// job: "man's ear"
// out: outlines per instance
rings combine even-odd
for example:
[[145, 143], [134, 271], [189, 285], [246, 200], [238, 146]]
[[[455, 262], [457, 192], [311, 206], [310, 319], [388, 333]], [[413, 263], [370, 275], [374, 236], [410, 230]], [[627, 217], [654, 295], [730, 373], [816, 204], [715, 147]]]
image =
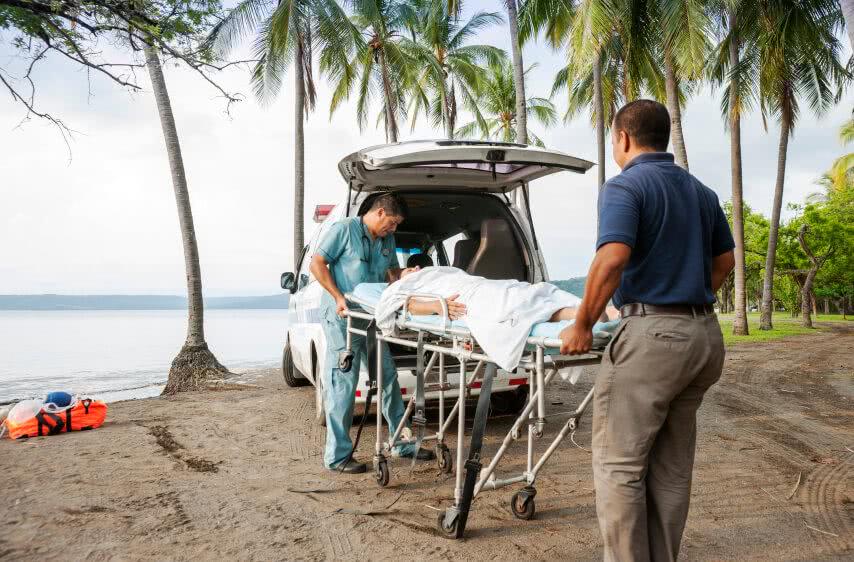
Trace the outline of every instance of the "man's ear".
[[618, 132], [621, 135], [620, 140], [624, 152], [627, 153], [631, 150], [632, 146], [632, 140], [626, 131], [622, 130]]

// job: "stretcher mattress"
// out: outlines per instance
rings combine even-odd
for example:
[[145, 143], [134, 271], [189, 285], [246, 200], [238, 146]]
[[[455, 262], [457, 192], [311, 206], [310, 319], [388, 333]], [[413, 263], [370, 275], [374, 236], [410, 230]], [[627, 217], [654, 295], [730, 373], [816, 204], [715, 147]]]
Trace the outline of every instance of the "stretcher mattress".
[[[363, 283], [356, 286], [351, 295], [366, 311], [372, 313], [381, 296], [383, 290], [387, 287], [387, 283]], [[561, 331], [572, 323], [571, 321], [561, 321], [559, 322], [545, 322], [534, 325], [530, 334], [531, 337], [558, 338]], [[441, 330], [443, 326], [462, 329], [467, 329], [466, 319], [454, 320], [446, 323], [440, 315], [424, 315], [414, 316], [410, 315], [410, 319], [424, 325], [435, 326], [437, 330]], [[598, 322], [593, 326], [594, 342], [594, 348], [600, 348], [604, 346], [619, 325], [620, 320], [613, 320], [608, 322]]]

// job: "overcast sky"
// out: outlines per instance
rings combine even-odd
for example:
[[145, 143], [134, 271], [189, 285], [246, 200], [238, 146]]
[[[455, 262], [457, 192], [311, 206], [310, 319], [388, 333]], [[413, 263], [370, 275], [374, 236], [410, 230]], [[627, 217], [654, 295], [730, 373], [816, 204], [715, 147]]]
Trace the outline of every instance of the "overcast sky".
[[[145, 91], [134, 95], [97, 76], [88, 77], [80, 68], [54, 58], [46, 61], [35, 74], [40, 108], [59, 116], [77, 132], [71, 144], [71, 159], [60, 135], [51, 126], [36, 119], [18, 126], [25, 112], [3, 92], [0, 96], [0, 293], [112, 293], [181, 294], [185, 289], [181, 242], [168, 164], [156, 109], [145, 72], [139, 75]], [[289, 78], [279, 99], [269, 107], [260, 107], [251, 96], [247, 71], [233, 70], [217, 79], [229, 88], [245, 93], [247, 99], [224, 114], [224, 103], [210, 86], [184, 68], [165, 68], [183, 152], [199, 246], [205, 293], [210, 296], [272, 294], [278, 292], [279, 273], [292, 267], [293, 122], [292, 83]], [[595, 168], [583, 176], [563, 172], [532, 185], [533, 217], [553, 279], [584, 275], [592, 255], [595, 232]], [[347, 190], [335, 167], [339, 158], [362, 147], [384, 142], [382, 129], [358, 130], [351, 104], [328, 117], [330, 87], [320, 80], [318, 108], [306, 124], [306, 227], [316, 204], [341, 202]], [[854, 89], [849, 89], [839, 106], [819, 119], [804, 111], [789, 147], [784, 203], [798, 202], [817, 189], [814, 182], [840, 153], [837, 131], [854, 106]], [[730, 198], [729, 141], [720, 116], [718, 94], [706, 90], [689, 102], [682, 114], [691, 171], [726, 201]], [[773, 196], [779, 129], [771, 122], [766, 133], [757, 114], [742, 123], [745, 197], [753, 208], [768, 214]], [[552, 148], [595, 161], [595, 136], [586, 116], [548, 130], [531, 121], [528, 126]], [[526, 85], [529, 95], [546, 97], [562, 57], [541, 44], [525, 48], [525, 65], [537, 64]], [[481, 41], [508, 49], [508, 30], [502, 26], [483, 33]], [[0, 35], [0, 64], [19, 73], [7, 35]], [[401, 140], [438, 137], [441, 133], [421, 124], [413, 133], [404, 128]], [[468, 2], [468, 10], [497, 5], [493, 2]], [[566, 108], [563, 98], [554, 98], [561, 113]], [[607, 176], [619, 172], [609, 160]]]

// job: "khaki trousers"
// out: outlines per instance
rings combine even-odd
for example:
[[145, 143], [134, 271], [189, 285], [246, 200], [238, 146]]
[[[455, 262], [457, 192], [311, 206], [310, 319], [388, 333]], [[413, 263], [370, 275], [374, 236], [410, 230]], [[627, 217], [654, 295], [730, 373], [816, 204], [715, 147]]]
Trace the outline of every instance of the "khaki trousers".
[[592, 424], [593, 466], [597, 513], [604, 544], [605, 561], [668, 561], [676, 559], [688, 512], [696, 435], [696, 413], [707, 390], [721, 375], [725, 352], [720, 328], [716, 316], [651, 315], [627, 317], [621, 324], [606, 351], [595, 385], [593, 420]]

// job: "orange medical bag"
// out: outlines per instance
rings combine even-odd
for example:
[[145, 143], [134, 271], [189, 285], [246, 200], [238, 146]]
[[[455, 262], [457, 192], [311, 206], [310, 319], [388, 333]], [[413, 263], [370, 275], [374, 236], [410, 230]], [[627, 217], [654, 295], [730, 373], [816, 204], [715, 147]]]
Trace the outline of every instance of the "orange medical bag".
[[87, 430], [96, 428], [102, 425], [106, 417], [107, 405], [103, 402], [86, 398], [78, 401], [73, 407], [59, 412], [49, 412], [42, 408], [34, 417], [16, 423], [7, 418], [5, 422], [10, 438], [17, 439], [47, 435], [54, 435], [64, 432]]

